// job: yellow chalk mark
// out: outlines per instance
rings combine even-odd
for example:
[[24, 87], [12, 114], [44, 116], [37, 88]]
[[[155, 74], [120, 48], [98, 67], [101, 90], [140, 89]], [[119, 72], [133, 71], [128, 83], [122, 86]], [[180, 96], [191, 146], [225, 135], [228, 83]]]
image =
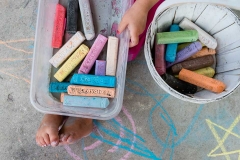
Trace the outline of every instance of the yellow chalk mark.
[[18, 79], [22, 80], [29, 84], [30, 84], [30, 80], [20, 77], [17, 76], [4, 71], [0, 70], [0, 72], [4, 74], [12, 77]]
[[32, 38], [28, 39], [24, 39], [14, 40], [4, 41], [0, 40], [0, 44], [1, 44], [13, 50], [21, 52], [28, 54], [32, 54], [33, 52], [28, 51], [21, 49], [13, 47], [9, 45], [8, 44], [8, 43], [12, 43], [25, 42], [34, 41], [34, 39]]
[[10, 61], [8, 62], [13, 61], [19, 61], [32, 60], [32, 58], [20, 59], [16, 59], [8, 58], [6, 59], [0, 59], [0, 61]]
[[[237, 134], [232, 132], [232, 131], [239, 122], [240, 120], [240, 116], [238, 116], [231, 125], [228, 129], [226, 129], [223, 127], [214, 123], [207, 119], [206, 120], [207, 123], [214, 136], [218, 143], [218, 145], [207, 155], [210, 157], [225, 156], [227, 160], [231, 160], [230, 159], [229, 155], [233, 154], [238, 153], [240, 154], [240, 150], [233, 151], [227, 152], [223, 144], [224, 144], [224, 143], [230, 134], [231, 135], [232, 135], [238, 138], [240, 138], [240, 135]], [[218, 135], [216, 130], [215, 130], [214, 126], [219, 128], [227, 132], [224, 135], [222, 139], [220, 139], [219, 135]], [[213, 154], [217, 149], [221, 148], [222, 152], [223, 153], [217, 154]], [[239, 157], [238, 159], [240, 160]]]
[[[4, 42], [6, 43], [14, 43], [23, 42], [27, 42], [34, 41], [34, 38], [30, 38], [28, 39], [24, 39], [14, 40], [10, 40]], [[0, 42], [0, 44], [4, 44], [2, 43]], [[3, 42], [3, 41], [2, 40], [2, 42]]]

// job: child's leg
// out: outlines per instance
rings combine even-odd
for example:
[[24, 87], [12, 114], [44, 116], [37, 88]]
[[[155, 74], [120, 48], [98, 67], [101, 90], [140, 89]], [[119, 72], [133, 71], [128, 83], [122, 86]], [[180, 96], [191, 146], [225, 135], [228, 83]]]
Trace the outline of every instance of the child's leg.
[[54, 147], [58, 145], [59, 143], [59, 137], [58, 132], [59, 134], [59, 128], [62, 124], [64, 120], [64, 116], [58, 115], [53, 115], [48, 114], [44, 115], [43, 119], [37, 132], [36, 136], [36, 140], [37, 144], [43, 147], [48, 146], [50, 145]]
[[76, 142], [82, 138], [87, 136], [92, 132], [93, 128], [93, 120], [91, 119], [81, 118], [69, 117], [62, 128], [59, 133], [60, 137], [60, 145], [72, 144]]

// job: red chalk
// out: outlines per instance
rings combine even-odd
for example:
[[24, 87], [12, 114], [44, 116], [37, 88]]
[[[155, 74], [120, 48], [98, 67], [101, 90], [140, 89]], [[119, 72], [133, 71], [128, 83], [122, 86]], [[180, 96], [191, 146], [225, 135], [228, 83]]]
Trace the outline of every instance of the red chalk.
[[54, 25], [52, 39], [52, 47], [55, 48], [60, 48], [62, 45], [64, 32], [66, 20], [65, 22], [66, 9], [62, 6], [63, 5], [57, 4], [56, 8], [56, 12], [54, 21]]

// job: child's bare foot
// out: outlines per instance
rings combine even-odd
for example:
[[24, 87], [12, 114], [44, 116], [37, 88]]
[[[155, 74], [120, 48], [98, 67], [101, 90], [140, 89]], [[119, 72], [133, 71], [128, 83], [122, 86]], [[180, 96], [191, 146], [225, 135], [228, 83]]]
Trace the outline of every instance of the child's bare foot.
[[93, 123], [92, 119], [81, 118], [69, 117], [64, 125], [60, 131], [59, 136], [60, 134], [60, 145], [64, 145], [71, 144], [75, 143], [82, 138], [87, 136], [92, 132], [93, 128]]
[[46, 114], [43, 118], [43, 119], [37, 132], [36, 137], [36, 141], [39, 146], [43, 147], [50, 146], [50, 145], [54, 147], [58, 145], [59, 143], [59, 134], [58, 136], [59, 126], [63, 125], [62, 124], [64, 119], [64, 116], [58, 115], [54, 115]]

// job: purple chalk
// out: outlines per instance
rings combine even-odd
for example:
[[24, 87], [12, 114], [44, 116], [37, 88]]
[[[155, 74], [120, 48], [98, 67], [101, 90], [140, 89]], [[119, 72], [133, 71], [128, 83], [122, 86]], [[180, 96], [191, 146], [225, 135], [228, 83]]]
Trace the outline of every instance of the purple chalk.
[[177, 53], [176, 59], [175, 61], [171, 63], [167, 62], [167, 68], [171, 67], [172, 66], [177, 63], [179, 63], [187, 59], [193, 55], [195, 54], [202, 49], [202, 45], [201, 43], [197, 41], [198, 42], [194, 42], [192, 43], [188, 46], [183, 49]]
[[103, 35], [99, 34], [91, 48], [88, 54], [80, 67], [78, 71], [78, 73], [82, 73], [87, 74], [89, 73], [92, 67], [99, 55], [102, 50], [108, 39], [109, 38], [104, 37]]
[[101, 76], [105, 76], [106, 74], [106, 61], [102, 60], [96, 60], [95, 69], [95, 75]]

